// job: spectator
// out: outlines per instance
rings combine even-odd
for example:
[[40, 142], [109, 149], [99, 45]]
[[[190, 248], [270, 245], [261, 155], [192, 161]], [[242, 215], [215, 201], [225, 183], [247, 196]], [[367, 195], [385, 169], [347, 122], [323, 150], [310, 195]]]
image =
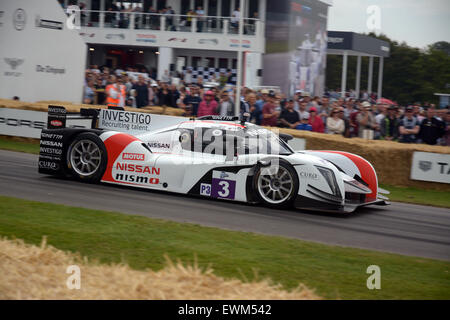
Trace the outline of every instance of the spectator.
[[190, 85], [192, 82], [192, 71], [189, 67], [186, 71], [184, 78], [184, 81], [186, 85]]
[[327, 119], [327, 124], [326, 122], [328, 134], [343, 134], [345, 130], [345, 124], [343, 120], [339, 117], [339, 108], [335, 108]]
[[339, 116], [344, 122], [345, 130], [344, 128], [343, 136], [347, 138], [349, 137], [350, 127], [349, 121], [347, 117], [346, 119], [344, 112], [344, 108], [342, 107], [340, 107], [339, 110]]
[[450, 146], [450, 111], [448, 108], [444, 116], [445, 126], [445, 132], [443, 137], [441, 140], [441, 145], [446, 146]]
[[94, 88], [95, 86], [95, 91], [97, 95], [97, 104], [102, 105], [105, 103], [105, 87], [103, 83], [103, 80], [99, 77], [97, 77], [97, 79]]
[[247, 94], [247, 101], [249, 105], [250, 118], [249, 121], [250, 122], [254, 124], [259, 125], [261, 124], [261, 117], [262, 113], [261, 110], [257, 104], [256, 96], [254, 93], [251, 93]]
[[228, 82], [228, 78], [225, 74], [224, 72], [220, 72], [219, 79], [218, 79], [220, 87], [221, 88], [225, 87], [226, 83]]
[[171, 79], [169, 73], [170, 72], [166, 69], [161, 77], [161, 81], [164, 83], [169, 83], [170, 85]]
[[[130, 79], [126, 73], [124, 73], [124, 75], [122, 77], [123, 82], [125, 86], [127, 94], [128, 94], [133, 87], [133, 84]], [[144, 78], [144, 83], [146, 84], [145, 80]]]
[[264, 126], [273, 126], [273, 127], [277, 126], [278, 118], [280, 114], [280, 110], [278, 110], [276, 105], [275, 104], [275, 94], [272, 92], [270, 92], [267, 97], [267, 101], [264, 105], [262, 111], [262, 116], [263, 116], [261, 124]]
[[169, 93], [170, 97], [170, 106], [174, 108], [177, 108], [178, 105], [177, 102], [178, 101], [180, 97], [180, 93], [176, 85], [172, 84], [170, 87]]
[[94, 85], [95, 83], [93, 79], [90, 79], [87, 84], [84, 91], [84, 97], [83, 102], [86, 104], [92, 104], [94, 103], [95, 95], [95, 87]]
[[198, 6], [196, 11], [195, 13], [197, 17], [197, 32], [202, 32], [204, 19], [205, 13], [202, 7], [203, 6]]
[[306, 116], [309, 116], [309, 112], [307, 110], [306, 112], [307, 106], [307, 102], [305, 100], [301, 100], [299, 106], [299, 110], [298, 112], [301, 120], [302, 119]]
[[149, 105], [149, 96], [148, 87], [142, 75], [138, 75], [138, 82], [133, 85], [131, 88], [135, 90], [135, 100], [136, 106], [137, 108], [141, 108], [146, 106]]
[[312, 107], [311, 109], [310, 107], [309, 119], [309, 123], [311, 126], [313, 132], [325, 133], [324, 132], [324, 123], [320, 116], [317, 115], [317, 111], [316, 108]]
[[204, 86], [203, 81], [203, 77], [201, 76], [197, 76], [197, 81], [196, 85], [200, 88], [203, 88]]
[[233, 116], [234, 114], [234, 104], [232, 100], [230, 99], [229, 94], [227, 91], [222, 91], [219, 102], [218, 107], [218, 111], [217, 109], [216, 113], [222, 116]]
[[171, 6], [169, 6], [166, 11], [165, 13], [166, 19], [167, 30], [170, 31], [176, 31], [176, 29], [173, 22], [173, 16], [175, 15], [175, 11], [173, 10]]
[[199, 92], [199, 88], [196, 86], [192, 86], [190, 89], [190, 94], [188, 94], [183, 102], [186, 107], [186, 111], [194, 116], [197, 116], [197, 113], [199, 105], [202, 100], [200, 97]]
[[392, 141], [396, 141], [398, 138], [398, 128], [399, 122], [396, 115], [396, 107], [392, 105], [390, 105], [387, 109], [387, 114], [382, 120], [380, 123], [380, 138], [385, 140]]
[[377, 109], [378, 113], [375, 117], [375, 121], [377, 125], [377, 129], [375, 130], [375, 134], [374, 138], [376, 139], [380, 139], [380, 129], [381, 123], [386, 116], [387, 114], [387, 105], [383, 104], [379, 104], [378, 106], [377, 104], [378, 111]]
[[307, 115], [305, 115], [304, 119], [303, 117], [300, 124], [296, 126], [296, 128], [297, 130], [312, 131], [313, 129], [309, 122], [310, 122], [310, 117]]
[[298, 112], [294, 110], [294, 102], [291, 98], [291, 100], [289, 100], [286, 107], [281, 113], [280, 118], [280, 125], [286, 128], [294, 129], [301, 123], [299, 114]]
[[[376, 123], [375, 118], [372, 113], [371, 108], [371, 104], [366, 101], [362, 103], [363, 110], [356, 116], [356, 121], [358, 124], [358, 137], [363, 138], [364, 136], [364, 130], [376, 130], [378, 127]], [[373, 137], [372, 133], [370, 136]]]
[[354, 100], [350, 98], [345, 104], [344, 115], [347, 119], [349, 119], [351, 114], [355, 111], [354, 104]]
[[195, 16], [195, 12], [193, 10], [189, 9], [186, 15], [187, 15], [186, 24], [186, 26], [190, 28], [192, 25], [192, 18]]
[[218, 106], [217, 102], [214, 99], [214, 94], [212, 91], [208, 90], [204, 95], [204, 100], [202, 100], [198, 108], [197, 118], [198, 117], [200, 117], [208, 115], [217, 115], [216, 111]]
[[231, 19], [231, 27], [233, 28], [233, 32], [236, 33], [238, 32], [239, 25], [240, 13], [240, 8], [238, 7], [233, 11]]
[[329, 98], [323, 96], [319, 104], [320, 108], [317, 109], [317, 114], [322, 117], [324, 116], [327, 117], [330, 112]]
[[126, 105], [130, 107], [137, 108], [136, 99], [137, 93], [135, 89], [131, 89], [130, 92], [129, 96], [127, 100]]
[[171, 105], [171, 95], [169, 91], [168, 85], [165, 83], [164, 82], [161, 86], [161, 90], [160, 88], [158, 95], [159, 103], [160, 106], [167, 107]]
[[358, 136], [359, 129], [359, 125], [356, 119], [359, 114], [359, 107], [355, 106], [355, 110], [352, 112], [348, 118], [350, 127], [349, 128], [349, 135], [350, 137], [354, 137]]
[[441, 121], [435, 117], [435, 108], [429, 107], [426, 112], [427, 118], [423, 119], [420, 125], [419, 138], [424, 142], [431, 145], [437, 145], [437, 140], [443, 136], [445, 132], [445, 123]]
[[148, 10], [149, 16], [148, 14], [146, 24], [148, 23], [150, 29], [156, 29], [157, 18], [156, 14], [158, 13], [157, 10], [155, 10], [153, 6], [150, 6]]
[[150, 85], [150, 89], [149, 90], [153, 93], [149, 93], [149, 97], [151, 96], [154, 98], [151, 100], [153, 105], [161, 105], [159, 100], [160, 90], [160, 84], [157, 83], [159, 82], [155, 82]]
[[118, 83], [117, 80], [116, 76], [112, 75], [109, 78], [109, 83], [107, 87], [106, 85], [106, 94], [107, 96], [106, 101], [108, 106], [116, 107], [120, 106], [121, 102], [121, 97], [122, 93]]
[[419, 122], [417, 118], [413, 116], [413, 108], [409, 106], [405, 108], [405, 116], [400, 120], [399, 125], [399, 130], [400, 138], [399, 142], [406, 143], [415, 143], [420, 129]]

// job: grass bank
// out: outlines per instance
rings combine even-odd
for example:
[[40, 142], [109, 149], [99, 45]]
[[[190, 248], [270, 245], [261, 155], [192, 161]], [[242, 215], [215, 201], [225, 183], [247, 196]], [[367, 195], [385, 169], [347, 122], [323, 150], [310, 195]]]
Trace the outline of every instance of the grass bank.
[[[57, 248], [79, 253], [104, 263], [116, 263], [125, 262], [135, 269], [141, 270], [145, 269], [160, 270], [165, 265], [164, 254], [168, 254], [170, 258], [193, 264], [196, 258], [200, 267], [212, 266], [216, 274], [226, 278], [253, 279], [256, 271], [259, 278], [267, 277], [280, 284], [286, 289], [293, 289], [300, 283], [315, 289], [317, 294], [325, 298], [356, 299], [450, 299], [450, 263], [441, 261], [349, 248], [325, 245], [280, 237], [230, 231], [190, 224], [184, 224], [102, 211], [29, 201], [8, 197], [0, 197], [0, 235], [19, 238], [33, 244], [39, 244], [43, 236], [47, 236], [48, 243]], [[378, 265], [381, 269], [381, 290], [368, 290], [366, 286], [368, 275], [366, 271], [369, 265]]]
[[36, 154], [39, 154], [39, 148], [40, 148], [38, 139], [33, 139], [14, 137], [0, 136], [0, 149], [21, 152]]
[[402, 202], [416, 204], [429, 205], [439, 207], [450, 208], [450, 199], [449, 192], [445, 191], [433, 190], [429, 190], [412, 187], [401, 187], [381, 184], [380, 187], [390, 191], [390, 194], [386, 196], [389, 197], [390, 201]]

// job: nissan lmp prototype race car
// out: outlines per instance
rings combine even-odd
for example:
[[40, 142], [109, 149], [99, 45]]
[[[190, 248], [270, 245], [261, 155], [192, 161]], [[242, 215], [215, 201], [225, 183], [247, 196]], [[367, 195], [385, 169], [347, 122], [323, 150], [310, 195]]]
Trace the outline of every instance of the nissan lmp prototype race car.
[[[49, 106], [47, 129], [42, 129], [40, 145], [39, 173], [58, 175], [89, 182], [103, 182], [205, 197], [231, 200], [255, 204], [259, 203], [274, 207], [294, 207], [304, 209], [347, 213], [368, 204], [387, 205], [387, 198], [379, 193], [389, 193], [378, 187], [376, 172], [370, 163], [357, 155], [336, 151], [294, 151], [287, 143], [293, 137], [285, 134], [277, 135], [270, 130], [232, 117], [209, 116], [196, 119], [155, 115], [146, 113], [125, 111], [121, 109], [81, 109], [80, 114], [68, 114], [64, 107]], [[88, 119], [91, 128], [80, 128], [66, 127], [66, 123], [73, 119]]]

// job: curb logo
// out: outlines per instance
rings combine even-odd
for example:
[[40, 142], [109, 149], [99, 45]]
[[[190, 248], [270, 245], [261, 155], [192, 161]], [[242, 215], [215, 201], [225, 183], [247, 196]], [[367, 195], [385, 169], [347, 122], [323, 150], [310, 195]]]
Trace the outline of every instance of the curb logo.
[[25, 28], [26, 22], [26, 14], [24, 10], [20, 8], [18, 9], [16, 9], [13, 15], [13, 25], [16, 30], [21, 31]]

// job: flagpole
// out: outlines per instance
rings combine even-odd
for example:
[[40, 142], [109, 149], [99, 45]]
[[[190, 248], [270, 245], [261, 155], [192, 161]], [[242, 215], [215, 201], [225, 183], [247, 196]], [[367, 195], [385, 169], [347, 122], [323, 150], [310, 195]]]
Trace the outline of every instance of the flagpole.
[[235, 116], [239, 116], [240, 112], [240, 100], [241, 96], [242, 76], [242, 38], [243, 32], [244, 12], [244, 8], [245, 8], [244, 4], [246, 0], [240, 0], [240, 4], [239, 27], [239, 32], [238, 30], [239, 36], [238, 35], [239, 43], [238, 47], [237, 72], [237, 78], [235, 104]]

